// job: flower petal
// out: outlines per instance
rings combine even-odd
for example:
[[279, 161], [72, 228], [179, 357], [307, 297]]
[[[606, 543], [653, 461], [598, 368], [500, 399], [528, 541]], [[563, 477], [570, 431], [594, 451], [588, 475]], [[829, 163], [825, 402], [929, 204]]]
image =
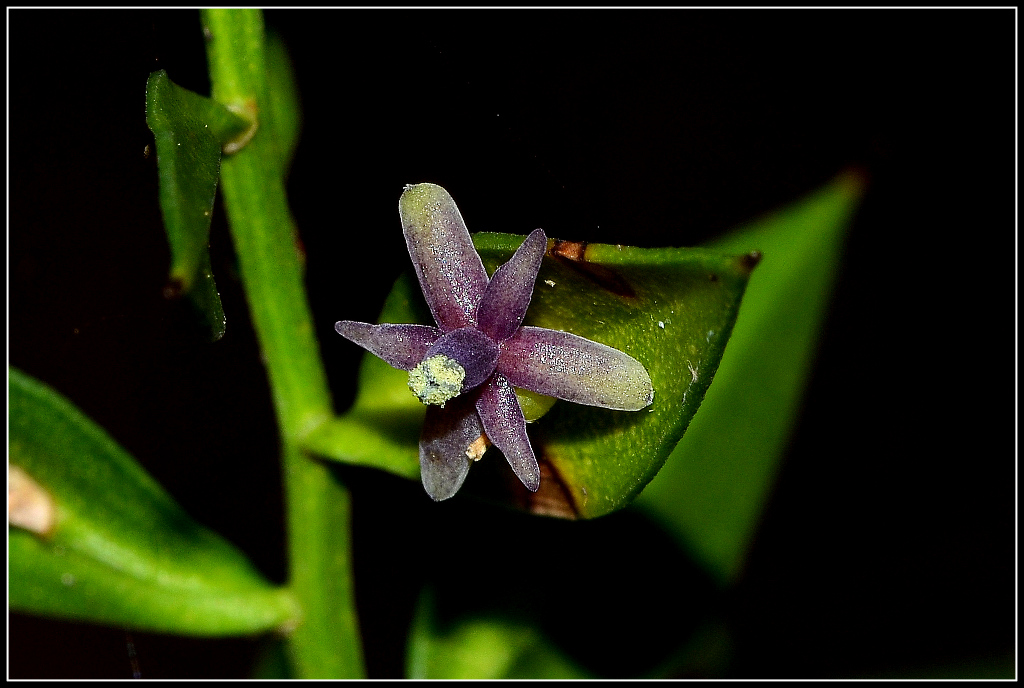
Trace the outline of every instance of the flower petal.
[[534, 327], [521, 327], [517, 333], [500, 345], [498, 373], [505, 376], [512, 385], [550, 396], [577, 403], [619, 410], [639, 410], [653, 403], [654, 391], [649, 374], [640, 362], [623, 352], [570, 333]]
[[441, 335], [437, 328], [422, 325], [390, 324], [373, 325], [368, 323], [343, 320], [336, 323], [335, 328], [338, 333], [382, 359], [390, 365], [400, 370], [410, 370], [420, 363], [430, 346], [434, 344]]
[[478, 327], [498, 342], [512, 335], [521, 324], [532, 297], [535, 283], [547, 245], [547, 237], [541, 228], [531, 233], [508, 262], [498, 268], [492, 276], [478, 307], [477, 317]]
[[468, 449], [480, 438], [483, 430], [471, 395], [454, 398], [444, 406], [428, 406], [419, 444], [419, 453], [422, 483], [428, 495], [437, 502], [454, 496], [464, 482], [472, 463]]
[[518, 478], [531, 491], [536, 492], [540, 485], [540, 468], [526, 432], [526, 423], [512, 386], [502, 375], [496, 374], [482, 386], [475, 406], [488, 439], [501, 450]]
[[477, 307], [488, 283], [488, 277], [458, 208], [446, 190], [434, 184], [408, 185], [400, 198], [399, 210], [408, 249], [424, 296], [437, 324], [445, 332], [465, 326], [474, 321]]

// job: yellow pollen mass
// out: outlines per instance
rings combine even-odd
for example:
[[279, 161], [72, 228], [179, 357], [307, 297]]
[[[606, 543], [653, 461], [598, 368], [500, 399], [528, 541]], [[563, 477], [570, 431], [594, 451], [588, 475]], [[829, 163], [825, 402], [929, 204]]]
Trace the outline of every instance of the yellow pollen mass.
[[458, 362], [443, 355], [439, 354], [427, 358], [410, 371], [408, 385], [413, 394], [424, 404], [443, 406], [447, 401], [459, 395], [462, 390], [462, 384], [465, 378], [465, 370]]

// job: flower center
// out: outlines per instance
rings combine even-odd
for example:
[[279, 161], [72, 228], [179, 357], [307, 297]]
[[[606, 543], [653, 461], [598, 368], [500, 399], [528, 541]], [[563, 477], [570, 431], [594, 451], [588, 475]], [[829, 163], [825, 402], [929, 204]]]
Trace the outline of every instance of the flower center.
[[462, 391], [463, 382], [466, 376], [466, 371], [457, 361], [442, 354], [438, 354], [428, 357], [410, 371], [408, 385], [411, 391], [425, 404], [442, 406], [449, 400], [459, 395]]
[[489, 337], [472, 326], [468, 326], [445, 333], [427, 350], [421, 363], [410, 371], [408, 387], [424, 404], [442, 405], [449, 400], [480, 385], [490, 377], [496, 368], [499, 351], [497, 344]]

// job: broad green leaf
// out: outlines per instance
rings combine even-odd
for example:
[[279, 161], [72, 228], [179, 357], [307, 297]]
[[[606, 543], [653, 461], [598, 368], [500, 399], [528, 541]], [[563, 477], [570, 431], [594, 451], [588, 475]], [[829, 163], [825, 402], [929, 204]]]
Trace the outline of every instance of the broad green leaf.
[[209, 234], [223, 145], [249, 129], [249, 123], [216, 102], [173, 84], [164, 70], [151, 73], [147, 82], [146, 97], [147, 126], [154, 132], [159, 181], [159, 198], [172, 258], [170, 270], [171, 294], [179, 291], [189, 296], [211, 340], [219, 339], [224, 333], [225, 318], [212, 273], [209, 254]]
[[[738, 256], [697, 249], [644, 249], [598, 244], [555, 244], [550, 251], [558, 258], [546, 259], [524, 324], [568, 331], [623, 351], [640, 361], [650, 374], [655, 391], [654, 404], [638, 412], [621, 412], [557, 401], [549, 413], [532, 424], [531, 433], [544, 473], [550, 472], [535, 495], [521, 491], [533, 512], [592, 518], [616, 510], [631, 501], [656, 474], [684, 432], [710, 384], [735, 321], [740, 301], [757, 256]], [[510, 257], [522, 239], [503, 235], [478, 235], [477, 242], [489, 273]]]
[[149, 630], [194, 635], [246, 634], [286, 627], [296, 619], [295, 603], [287, 590], [269, 584], [237, 549], [213, 532], [194, 522], [146, 472], [111, 438], [66, 399], [42, 383], [14, 369], [9, 369], [9, 473], [14, 490], [8, 499], [21, 508], [9, 511], [9, 600], [11, 610]]
[[740, 316], [715, 380], [694, 420], [657, 479], [649, 485], [635, 504], [661, 520], [723, 582], [737, 575], [752, 538], [798, 412], [801, 396], [812, 366], [818, 337], [839, 263], [844, 234], [864, 187], [861, 179], [852, 173], [843, 175], [819, 191], [785, 209], [743, 227], [712, 245], [714, 249], [729, 252], [761, 250], [764, 258], [750, 280]]
[[421, 597], [412, 625], [406, 653], [406, 677], [412, 679], [567, 679], [590, 678], [584, 671], [564, 655], [533, 626], [524, 622], [505, 618], [497, 614], [463, 618], [446, 625], [439, 619], [428, 592]]
[[[654, 404], [639, 412], [615, 411], [560, 402], [530, 425], [530, 435], [542, 467], [541, 489], [534, 495], [511, 480], [507, 489], [469, 478], [465, 489], [505, 500], [510, 491], [516, 504], [532, 512], [569, 517], [593, 518], [624, 506], [652, 479], [678, 441], [710, 383], [730, 333], [755, 256], [738, 256], [702, 249], [642, 249], [619, 246], [553, 242], [544, 261], [524, 324], [568, 331], [624, 351], [639, 360], [650, 372], [655, 391]], [[424, 410], [407, 388], [407, 375], [368, 355], [362, 365], [358, 398], [350, 412], [321, 429], [312, 445], [316, 451], [336, 459], [380, 467], [408, 477], [418, 477], [417, 441]], [[432, 322], [413, 279], [400, 279], [388, 300], [379, 322]], [[524, 237], [480, 232], [473, 238], [489, 273], [509, 259]], [[501, 462], [500, 454], [492, 449], [482, 461]], [[529, 403], [531, 417], [541, 415], [544, 409]]]

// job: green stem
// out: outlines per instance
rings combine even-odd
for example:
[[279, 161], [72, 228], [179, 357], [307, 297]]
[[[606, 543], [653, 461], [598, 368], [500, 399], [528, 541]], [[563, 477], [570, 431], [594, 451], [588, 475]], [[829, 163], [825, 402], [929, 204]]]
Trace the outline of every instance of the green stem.
[[266, 363], [281, 436], [286, 495], [291, 586], [303, 610], [303, 619], [289, 638], [296, 674], [301, 677], [362, 677], [364, 673], [353, 590], [350, 544], [350, 504], [348, 492], [324, 465], [303, 453], [299, 443], [305, 436], [332, 416], [332, 406], [303, 284], [302, 269], [294, 238], [294, 225], [287, 206], [280, 153], [277, 149], [267, 93], [263, 17], [258, 10], [202, 10], [214, 99], [258, 124], [254, 137], [237, 152], [224, 158], [221, 169], [222, 192], [252, 317]]

